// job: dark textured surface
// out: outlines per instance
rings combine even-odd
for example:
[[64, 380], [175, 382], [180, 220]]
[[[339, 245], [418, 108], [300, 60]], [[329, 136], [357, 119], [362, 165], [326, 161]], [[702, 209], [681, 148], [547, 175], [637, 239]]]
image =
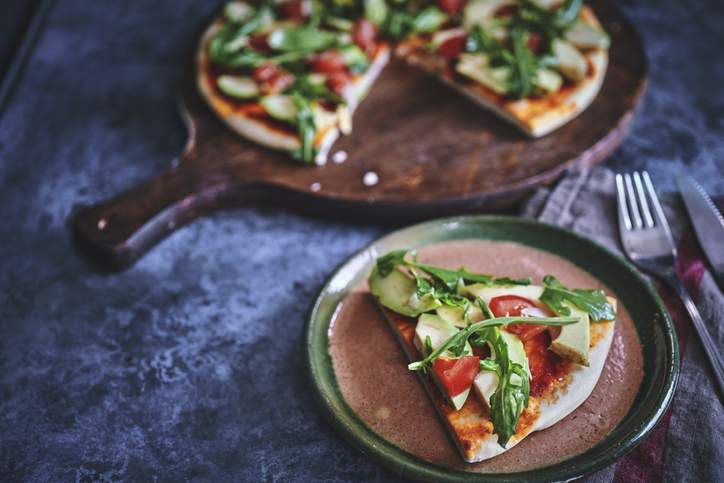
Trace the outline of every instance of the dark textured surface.
[[[0, 243], [3, 250], [0, 273], [0, 480], [22, 479], [51, 481], [81, 479], [178, 480], [182, 479], [235, 480], [388, 479], [392, 478], [342, 441], [319, 418], [303, 378], [301, 332], [307, 305], [327, 274], [349, 254], [383, 232], [381, 228], [321, 221], [284, 212], [247, 208], [225, 212], [182, 229], [123, 275], [98, 275], [74, 254], [65, 221], [76, 204], [101, 200], [152, 175], [166, 165], [182, 146], [184, 132], [175, 114], [174, 88], [197, 22], [216, 7], [207, 2], [85, 2], [66, 0], [55, 5], [14, 97], [0, 122]], [[622, 3], [646, 41], [651, 65], [650, 89], [628, 140], [608, 164], [617, 169], [646, 167], [665, 190], [674, 189], [672, 174], [692, 171], [712, 193], [724, 193], [724, 62], [716, 47], [724, 44], [724, 6], [713, 0], [681, 9], [681, 2]]]

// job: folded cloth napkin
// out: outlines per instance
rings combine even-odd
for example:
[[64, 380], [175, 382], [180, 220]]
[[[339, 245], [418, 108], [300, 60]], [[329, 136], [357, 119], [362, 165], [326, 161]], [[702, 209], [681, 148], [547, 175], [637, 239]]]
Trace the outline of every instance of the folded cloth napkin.
[[[654, 280], [654, 284], [665, 303], [676, 326], [682, 359], [680, 377], [673, 403], [662, 420], [645, 441], [618, 462], [588, 477], [585, 481], [598, 482], [650, 482], [667, 481], [724, 482], [724, 410], [718, 398], [709, 365], [697, 335], [682, 304], [674, 293]], [[592, 239], [618, 253], [622, 253], [618, 233], [614, 174], [610, 170], [598, 167], [588, 171], [575, 171], [568, 174], [552, 189], [544, 188], [535, 193], [524, 205], [522, 215], [567, 228]], [[707, 268], [707, 264], [678, 197], [663, 197], [662, 202], [679, 250], [677, 270], [689, 289], [718, 347], [724, 347], [724, 297]]]

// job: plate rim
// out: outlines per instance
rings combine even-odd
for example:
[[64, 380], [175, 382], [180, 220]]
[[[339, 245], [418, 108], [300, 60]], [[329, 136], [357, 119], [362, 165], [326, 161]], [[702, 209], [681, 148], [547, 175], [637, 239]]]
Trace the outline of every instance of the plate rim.
[[[663, 302], [649, 281], [628, 261], [599, 243], [565, 228], [531, 219], [497, 215], [465, 215], [439, 218], [403, 227], [379, 237], [353, 253], [337, 265], [321, 286], [307, 312], [304, 327], [304, 360], [307, 378], [312, 387], [314, 398], [326, 421], [346, 440], [374, 461], [397, 475], [421, 480], [438, 481], [508, 481], [524, 479], [531, 481], [569, 480], [579, 478], [609, 465], [634, 449], [660, 421], [670, 405], [676, 390], [680, 367], [680, 356], [675, 327]], [[321, 359], [327, 361], [327, 370], [336, 381], [328, 349], [328, 322], [324, 327], [324, 350], [319, 357], [314, 331], [321, 304], [330, 292], [330, 285], [351, 262], [362, 257], [377, 245], [399, 236], [432, 227], [455, 224], [459, 226], [472, 223], [488, 223], [511, 224], [534, 230], [551, 230], [562, 236], [571, 238], [577, 244], [583, 244], [614, 260], [631, 275], [636, 283], [641, 285], [661, 316], [660, 323], [664, 338], [662, 342], [666, 357], [666, 366], [663, 370], [663, 384], [652, 396], [655, 400], [651, 410], [629, 431], [618, 438], [613, 449], [591, 461], [575, 464], [572, 459], [584, 456], [599, 444], [595, 445], [579, 455], [547, 467], [513, 473], [476, 473], [447, 468], [423, 460], [388, 441], [368, 427], [346, 402], [339, 388], [329, 386], [323, 379]]]

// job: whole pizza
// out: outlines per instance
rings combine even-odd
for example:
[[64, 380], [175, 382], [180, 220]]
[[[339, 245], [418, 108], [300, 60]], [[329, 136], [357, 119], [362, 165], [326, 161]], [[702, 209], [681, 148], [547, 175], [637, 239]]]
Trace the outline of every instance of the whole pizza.
[[609, 40], [591, 9], [578, 0], [264, 0], [256, 3], [236, 1], [227, 3], [221, 16], [205, 31], [197, 52], [197, 82], [201, 93], [216, 114], [237, 133], [258, 144], [289, 152], [293, 159], [306, 163], [325, 164], [330, 148], [340, 134], [351, 134], [353, 113], [393, 54], [432, 74], [530, 136], [543, 136], [573, 119], [590, 104], [599, 91], [607, 68]]

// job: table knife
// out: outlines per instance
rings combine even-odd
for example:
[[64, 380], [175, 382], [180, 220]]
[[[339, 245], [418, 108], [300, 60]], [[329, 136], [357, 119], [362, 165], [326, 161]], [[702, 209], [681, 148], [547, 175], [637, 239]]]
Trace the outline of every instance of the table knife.
[[682, 197], [701, 246], [711, 265], [715, 277], [720, 287], [724, 290], [724, 219], [711, 199], [701, 185], [688, 176], [679, 176], [677, 181]]

